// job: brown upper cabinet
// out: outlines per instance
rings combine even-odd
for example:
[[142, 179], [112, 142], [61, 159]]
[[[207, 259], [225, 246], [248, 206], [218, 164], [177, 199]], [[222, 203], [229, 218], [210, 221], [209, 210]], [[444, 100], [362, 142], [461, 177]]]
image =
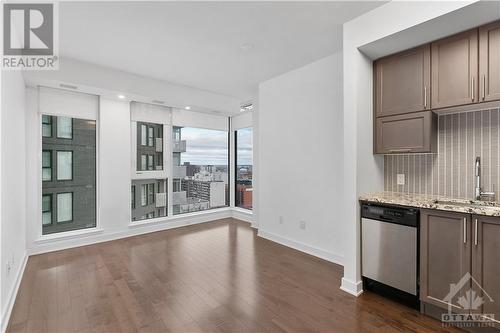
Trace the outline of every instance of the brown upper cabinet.
[[478, 30], [474, 29], [454, 36], [437, 41], [431, 44], [432, 69], [431, 84], [432, 88], [431, 99], [432, 108], [435, 109], [463, 105], [478, 102]]
[[480, 98], [481, 102], [500, 100], [500, 22], [495, 22], [495, 23], [484, 26], [479, 29], [479, 62]]
[[425, 45], [420, 47], [409, 50], [377, 60], [375, 64], [375, 108], [377, 117], [422, 111], [430, 108], [430, 45]]
[[384, 117], [378, 117], [376, 120], [375, 145], [374, 149], [376, 154], [407, 153], [423, 153], [436, 152], [437, 148], [437, 116], [430, 111], [423, 111], [406, 114]]

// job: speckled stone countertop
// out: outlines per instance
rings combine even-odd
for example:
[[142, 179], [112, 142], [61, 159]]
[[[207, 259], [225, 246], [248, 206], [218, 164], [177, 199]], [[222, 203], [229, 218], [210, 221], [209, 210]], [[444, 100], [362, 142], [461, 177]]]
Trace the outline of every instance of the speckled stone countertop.
[[410, 207], [432, 209], [456, 212], [483, 215], [500, 217], [500, 202], [495, 202], [479, 201], [463, 199], [454, 199], [445, 197], [414, 194], [406, 194], [394, 192], [379, 192], [377, 193], [370, 193], [359, 197], [359, 200], [364, 202], [390, 204], [394, 205]]

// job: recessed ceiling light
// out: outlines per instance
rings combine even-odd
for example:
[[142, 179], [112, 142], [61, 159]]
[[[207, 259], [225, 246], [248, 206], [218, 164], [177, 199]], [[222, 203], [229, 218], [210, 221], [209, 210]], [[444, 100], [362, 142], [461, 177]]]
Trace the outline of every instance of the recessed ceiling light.
[[117, 98], [124, 99], [125, 97], [125, 96], [121, 94], [117, 96], [119, 97]]
[[243, 43], [241, 44], [240, 45], [240, 49], [243, 51], [248, 51], [252, 50], [255, 46], [254, 44], [250, 43]]
[[185, 110], [189, 110], [192, 108], [189, 106], [185, 106]]

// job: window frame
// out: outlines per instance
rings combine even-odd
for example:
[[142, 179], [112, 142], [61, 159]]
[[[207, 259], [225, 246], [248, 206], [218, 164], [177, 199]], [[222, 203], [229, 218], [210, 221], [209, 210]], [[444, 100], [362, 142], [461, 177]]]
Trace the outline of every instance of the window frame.
[[[41, 129], [42, 138], [52, 138], [53, 136], [53, 116], [49, 115], [42, 115], [41, 123], [42, 125], [42, 131]], [[43, 133], [43, 131], [44, 125], [48, 125], [50, 129], [50, 134], [49, 136], [45, 136]], [[49, 121], [48, 122], [44, 122], [44, 117], [48, 117]]]

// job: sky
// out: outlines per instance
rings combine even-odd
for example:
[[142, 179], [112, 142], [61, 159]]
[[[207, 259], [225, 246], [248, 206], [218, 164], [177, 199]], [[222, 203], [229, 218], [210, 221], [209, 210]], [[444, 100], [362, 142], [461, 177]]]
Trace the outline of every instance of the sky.
[[[181, 163], [187, 162], [198, 165], [228, 165], [228, 135], [226, 131], [211, 130], [196, 128], [184, 127], [181, 131], [181, 139], [186, 141], [186, 152], [181, 154]], [[252, 129], [238, 130], [238, 165], [250, 165], [252, 161]]]

